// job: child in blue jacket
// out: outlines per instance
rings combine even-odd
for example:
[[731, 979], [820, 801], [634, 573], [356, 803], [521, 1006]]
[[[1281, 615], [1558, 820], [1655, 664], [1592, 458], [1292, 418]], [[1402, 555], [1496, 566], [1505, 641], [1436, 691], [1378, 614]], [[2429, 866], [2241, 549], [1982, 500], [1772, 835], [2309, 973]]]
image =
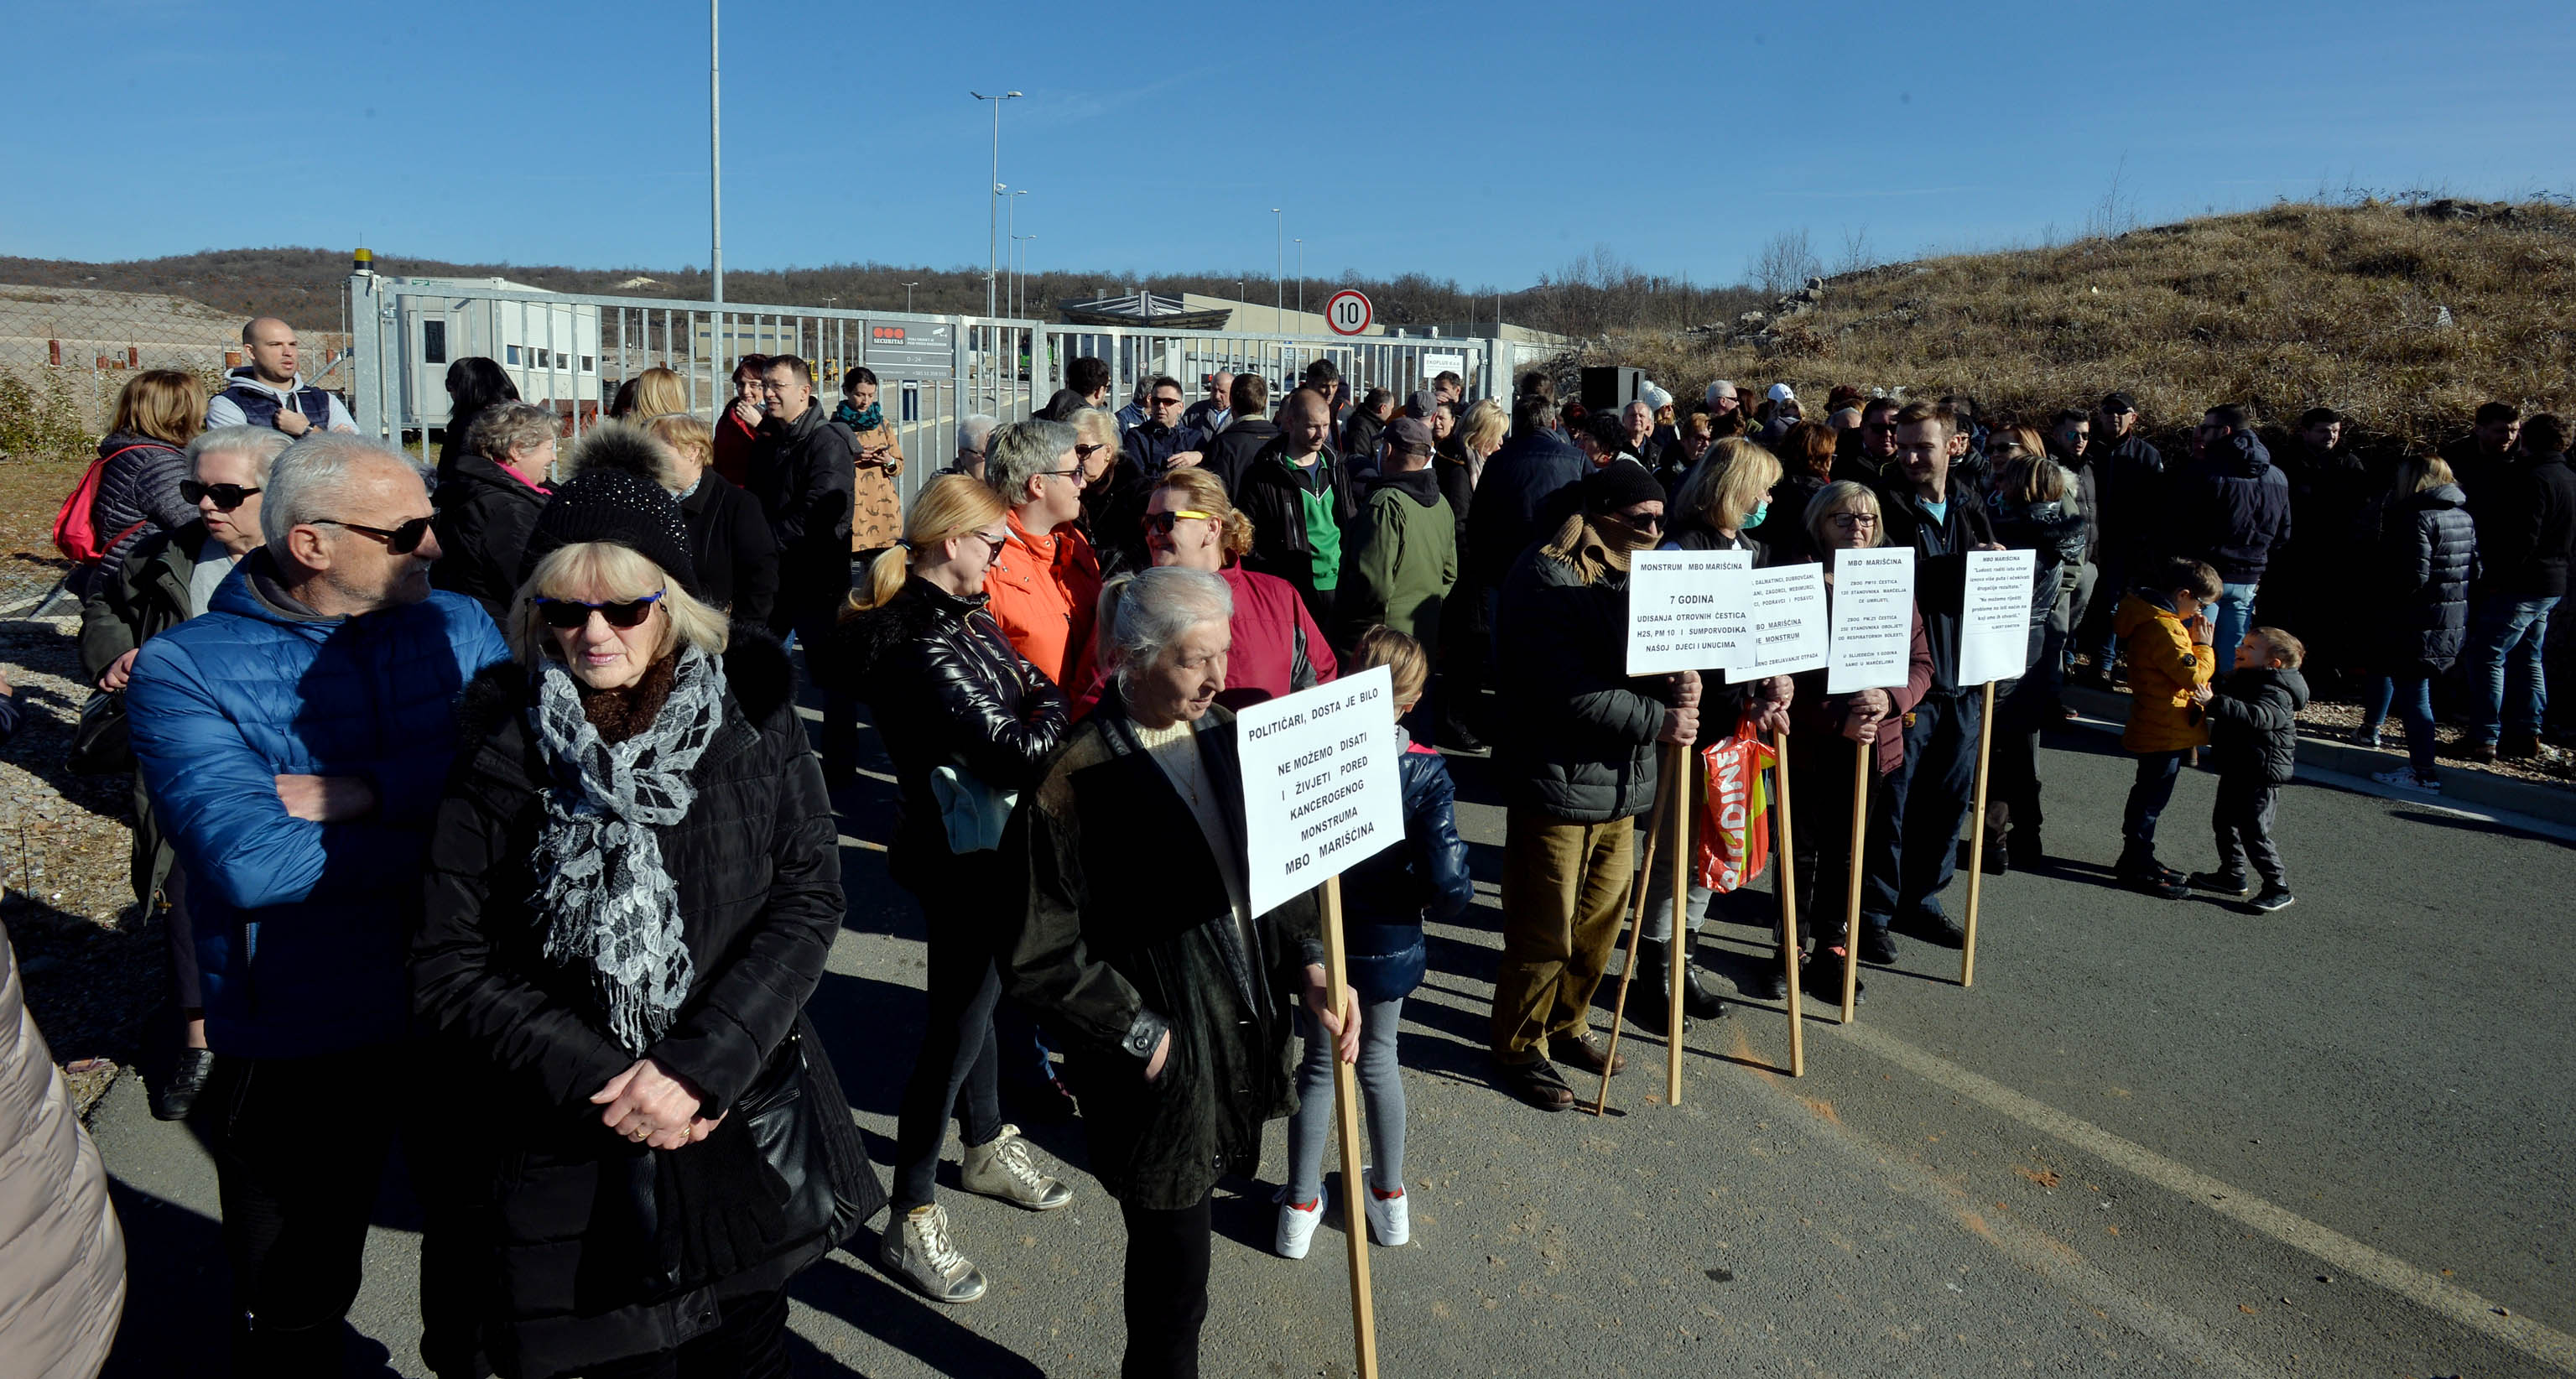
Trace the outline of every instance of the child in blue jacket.
[[[1341, 877], [1349, 980], [1362, 1009], [1356, 1070], [1373, 1158], [1364, 1206], [1371, 1233], [1381, 1245], [1400, 1246], [1409, 1241], [1409, 1210], [1401, 1177], [1406, 1109], [1395, 1050], [1403, 1000], [1425, 975], [1425, 919], [1450, 920], [1474, 899], [1465, 845], [1455, 829], [1453, 784], [1440, 754], [1410, 740], [1400, 724], [1423, 695], [1429, 670], [1425, 654], [1416, 640], [1380, 625], [1361, 632], [1345, 675], [1383, 665], [1390, 668], [1406, 830], [1405, 840], [1364, 860]], [[1300, 1011], [1306, 1053], [1299, 1074], [1299, 1107], [1289, 1122], [1290, 1176], [1280, 1193], [1275, 1248], [1284, 1258], [1303, 1259], [1326, 1210], [1321, 1167], [1334, 1122], [1333, 1043]]]

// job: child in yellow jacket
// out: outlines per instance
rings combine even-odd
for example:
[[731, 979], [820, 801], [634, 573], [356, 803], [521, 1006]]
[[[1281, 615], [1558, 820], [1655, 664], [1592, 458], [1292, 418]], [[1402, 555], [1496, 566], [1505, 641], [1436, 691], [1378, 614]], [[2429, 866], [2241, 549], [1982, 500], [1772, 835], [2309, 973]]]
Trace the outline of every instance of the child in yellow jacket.
[[2203, 709], [2218, 662], [2211, 645], [2213, 627], [2202, 606], [2220, 596], [2221, 582], [2213, 568], [2200, 561], [2176, 558], [2159, 563], [2148, 579], [2123, 598], [2114, 615], [2114, 631], [2125, 645], [2132, 699], [2121, 746], [2138, 757], [2137, 773], [2123, 812], [2123, 848], [2114, 875], [2125, 884], [2169, 900], [2189, 895], [2184, 872], [2163, 866], [2153, 855], [2157, 818], [2170, 801], [2181, 766], [2191, 751], [2209, 741]]

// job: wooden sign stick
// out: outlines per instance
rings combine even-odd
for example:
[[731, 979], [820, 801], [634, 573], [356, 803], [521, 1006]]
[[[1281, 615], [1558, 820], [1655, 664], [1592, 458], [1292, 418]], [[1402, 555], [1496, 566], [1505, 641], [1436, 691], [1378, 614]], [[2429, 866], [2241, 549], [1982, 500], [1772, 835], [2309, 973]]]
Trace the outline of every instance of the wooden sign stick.
[[[1615, 1060], [1630, 983], [1637, 966], [1646, 893], [1645, 878], [1650, 875], [1656, 859], [1655, 850], [1674, 781], [1669, 772], [1659, 782], [1658, 794], [1649, 819], [1643, 858], [1630, 879], [1631, 932], [1626, 952], [1626, 961], [1614, 1001], [1614, 1015], [1608, 1043], [1608, 1061]], [[1610, 1076], [1605, 1067], [1600, 1094], [1592, 1111], [1596, 1116], [1605, 1115]]]
[[1695, 746], [1675, 744], [1665, 769], [1676, 780], [1672, 800], [1673, 838], [1670, 865], [1671, 900], [1670, 931], [1667, 952], [1668, 1009], [1667, 1105], [1678, 1105], [1681, 1098], [1684, 1021], [1684, 955], [1689, 938], [1686, 923], [1686, 904], [1691, 861], [1691, 804], [1698, 760]]
[[1788, 757], [1790, 735], [1785, 728], [1774, 735], [1779, 825], [1779, 848], [1775, 889], [1779, 897], [1783, 941], [1782, 948], [1786, 967], [1791, 1076], [1802, 1077], [1804, 1072], [1803, 1030], [1799, 962], [1800, 945], [1796, 915], [1796, 886]]
[[1984, 687], [1978, 752], [1973, 797], [1970, 863], [1960, 982], [1963, 988], [1973, 985], [1976, 940], [1981, 895], [1982, 866], [1988, 793], [1990, 752], [1995, 701], [1995, 684], [1990, 680]]
[[[1858, 941], [1862, 903], [1869, 791], [1876, 746], [1874, 741], [1856, 743], [1853, 808], [1845, 934], [1845, 956], [1839, 1018], [1841, 1024], [1851, 1024], [1856, 1018], [1858, 986]], [[1878, 730], [1887, 731], [1887, 722], [1883, 719]]]
[[[1363, 1173], [1358, 1093], [1354, 1066], [1341, 1060], [1336, 1049], [1332, 1060], [1335, 1090], [1336, 1130], [1341, 1149], [1356, 1364], [1358, 1379], [1378, 1379], [1368, 1247], [1368, 1235], [1362, 1194], [1370, 1190]], [[1326, 879], [1322, 888], [1322, 924], [1327, 966], [1328, 1004], [1347, 1018], [1351, 1008], [1338, 876]]]

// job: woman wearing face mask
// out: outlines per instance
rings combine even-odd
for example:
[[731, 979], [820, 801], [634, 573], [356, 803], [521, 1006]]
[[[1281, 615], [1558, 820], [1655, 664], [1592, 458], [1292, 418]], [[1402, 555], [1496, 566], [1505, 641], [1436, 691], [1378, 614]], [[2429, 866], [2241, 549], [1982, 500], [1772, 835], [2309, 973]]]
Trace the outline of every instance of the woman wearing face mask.
[[849, 429], [856, 470], [852, 517], [852, 553], [875, 552], [895, 545], [902, 535], [903, 522], [900, 497], [896, 483], [905, 463], [895, 427], [887, 421], [880, 405], [878, 377], [866, 367], [854, 367], [843, 378], [843, 396], [831, 419]]
[[1671, 550], [1740, 550], [1754, 552], [1757, 567], [1771, 563], [1763, 546], [1747, 534], [1768, 519], [1770, 493], [1781, 477], [1781, 462], [1768, 450], [1747, 440], [1718, 440], [1682, 481], [1674, 500], [1675, 518], [1661, 548]]
[[925, 1035], [898, 1117], [894, 1226], [883, 1235], [880, 1258], [887, 1272], [933, 1301], [963, 1304], [983, 1295], [987, 1279], [958, 1249], [947, 1214], [934, 1197], [935, 1174], [952, 1109], [961, 1125], [963, 1188], [1037, 1212], [1070, 1204], [1073, 1190], [1040, 1170], [1016, 1128], [1001, 1121], [994, 1012], [1002, 988], [989, 938], [1013, 893], [994, 853], [1010, 798], [1032, 787], [1069, 726], [1066, 696], [1016, 652], [985, 606], [985, 576], [1010, 537], [1007, 505], [988, 485], [960, 474], [933, 479], [914, 500], [903, 544], [876, 557], [864, 589], [852, 592], [827, 661], [847, 692], [869, 704], [902, 792], [901, 820], [889, 851], [892, 874], [924, 907], [928, 945]]
[[[271, 427], [242, 426], [199, 432], [187, 446], [188, 476], [177, 485], [179, 500], [194, 505], [198, 520], [139, 539], [115, 577], [103, 580], [84, 603], [80, 648], [84, 666], [100, 694], [122, 693], [142, 642], [205, 611], [241, 556], [261, 546], [260, 501], [272, 463], [292, 439]], [[167, 1074], [153, 1066], [152, 1111], [160, 1120], [184, 1120], [213, 1068], [207, 1044], [198, 960], [185, 895], [185, 876], [155, 822], [139, 769], [135, 775], [132, 881], [136, 897], [148, 904], [158, 892], [169, 904], [165, 914], [173, 993], [182, 1028], [182, 1048]]]
[[559, 487], [538, 518], [550, 549], [518, 592], [508, 624], [517, 659], [483, 672], [466, 692], [461, 756], [431, 832], [424, 910], [412, 947], [413, 1014], [473, 1109], [451, 1170], [478, 1180], [463, 1206], [432, 1226], [493, 1279], [480, 1332], [504, 1376], [786, 1375], [786, 1284], [879, 1205], [863, 1148], [822, 1049], [801, 1014], [844, 916], [836, 830], [780, 647], [729, 626], [699, 599], [680, 511], [662, 488], [619, 471], [590, 471]]

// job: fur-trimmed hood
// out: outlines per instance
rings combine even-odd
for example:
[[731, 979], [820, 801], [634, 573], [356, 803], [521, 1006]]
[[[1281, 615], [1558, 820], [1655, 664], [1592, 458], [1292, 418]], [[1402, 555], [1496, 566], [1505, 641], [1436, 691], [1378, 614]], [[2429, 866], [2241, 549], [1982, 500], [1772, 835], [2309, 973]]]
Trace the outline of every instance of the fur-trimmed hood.
[[661, 443], [640, 426], [623, 420], [598, 424], [569, 449], [562, 462], [562, 477], [567, 480], [584, 472], [603, 469], [623, 472], [676, 493], [672, 460]]
[[[796, 691], [796, 671], [783, 646], [764, 632], [735, 624], [721, 661], [730, 693], [749, 724], [757, 728], [791, 705]], [[457, 710], [461, 743], [471, 744], [485, 741], [505, 722], [526, 712], [534, 692], [529, 671], [515, 659], [494, 663], [476, 675], [463, 692]]]

